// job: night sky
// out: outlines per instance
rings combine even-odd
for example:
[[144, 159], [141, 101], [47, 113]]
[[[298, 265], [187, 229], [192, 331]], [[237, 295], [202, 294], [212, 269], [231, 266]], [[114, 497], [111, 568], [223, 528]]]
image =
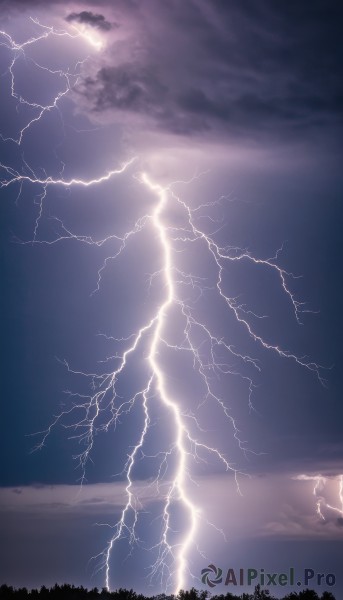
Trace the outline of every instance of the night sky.
[[[154, 183], [170, 189], [162, 220], [171, 244], [177, 300], [167, 311], [157, 359], [165, 375], [167, 391], [176, 402], [193, 438], [218, 450], [228, 460], [228, 471], [215, 453], [187, 447], [187, 493], [199, 510], [198, 529], [187, 551], [186, 587], [204, 588], [199, 571], [211, 563], [226, 568], [264, 568], [266, 572], [286, 572], [293, 566], [301, 577], [304, 568], [337, 575], [333, 593], [342, 594], [343, 494], [339, 492], [343, 461], [341, 374], [343, 321], [342, 246], [342, 4], [333, 0], [164, 0], [127, 0], [68, 2], [1, 0], [0, 36], [1, 288], [0, 583], [31, 587], [67, 582], [101, 588], [106, 580], [100, 554], [107, 546], [125, 503], [125, 465], [145, 422], [141, 397], [105, 430], [108, 406], [101, 413], [83, 480], [78, 458], [86, 446], [74, 424], [82, 419], [82, 409], [69, 410], [86, 399], [98, 374], [114, 372], [134, 333], [152, 319], [167, 296], [161, 244], [150, 220], [142, 226], [140, 219], [153, 213], [159, 195], [142, 182], [142, 172]], [[128, 529], [114, 545], [110, 558], [110, 588], [128, 587], [149, 594], [175, 590], [175, 565], [169, 554], [166, 569], [150, 570], [158, 555], [163, 523], [163, 502], [177, 465], [172, 414], [160, 400], [155, 383], [149, 391], [150, 426], [132, 472], [138, 510], [137, 539], [130, 552]], [[145, 336], [117, 383], [115, 405], [128, 402], [147, 385], [149, 349], [153, 336]], [[203, 329], [193, 321], [192, 340], [219, 402], [206, 395], [206, 384], [187, 348], [184, 307], [231, 351], [215, 343], [217, 369], [211, 367], [211, 345]], [[226, 260], [220, 281], [231, 306], [218, 294], [218, 267], [203, 238], [192, 241], [181, 202], [190, 207], [196, 226], [232, 258], [244, 254], [257, 259]], [[172, 541], [176, 550], [189, 526], [189, 516], [176, 500], [171, 507]], [[36, 183], [48, 180], [96, 180], [133, 159], [124, 172], [91, 186]], [[37, 452], [46, 430], [62, 410], [65, 414]], [[254, 340], [244, 323], [237, 321], [233, 305], [255, 333]], [[120, 240], [138, 225], [118, 257]], [[287, 272], [284, 292], [280, 272], [266, 261]], [[284, 358], [258, 341], [283, 350]], [[273, 593], [283, 595], [289, 588], [278, 588]], [[214, 593], [229, 590], [220, 583]]]

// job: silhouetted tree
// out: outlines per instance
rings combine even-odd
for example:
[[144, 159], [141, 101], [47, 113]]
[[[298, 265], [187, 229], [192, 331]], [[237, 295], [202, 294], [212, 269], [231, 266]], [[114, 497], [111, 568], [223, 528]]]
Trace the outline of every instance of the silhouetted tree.
[[[138, 600], [138, 597], [136, 593], [133, 589], [128, 590], [126, 589], [120, 588], [120, 589], [115, 591], [115, 592], [110, 593], [110, 594], [107, 592], [109, 598], [116, 600]], [[103, 589], [100, 595], [101, 600], [106, 598], [107, 597], [102, 595], [104, 591]]]
[[181, 590], [179, 592], [177, 596], [176, 597], [177, 600], [206, 600], [208, 593], [207, 591], [199, 591], [192, 587], [189, 591]]
[[230, 592], [229, 591], [226, 595], [220, 594], [222, 595], [217, 595], [212, 597], [211, 600], [240, 600], [242, 596], [238, 596]]
[[[152, 599], [153, 600], [176, 600], [175, 594], [167, 595], [164, 593], [161, 594], [159, 594]], [[205, 593], [208, 595], [208, 592]]]
[[28, 598], [28, 590], [24, 587], [16, 591], [16, 600], [27, 600]]
[[12, 586], [8, 586], [4, 584], [0, 588], [0, 598], [6, 600], [12, 600], [13, 596], [15, 592]]
[[263, 590], [260, 585], [257, 585], [255, 588], [253, 596], [252, 595], [253, 600], [266, 600], [264, 599], [270, 600], [270, 594], [269, 590]]
[[[87, 591], [83, 586], [77, 587], [73, 585], [67, 584], [60, 585], [56, 584], [50, 589], [42, 585], [39, 591], [36, 589], [29, 591], [25, 588], [15, 589], [4, 584], [0, 586], [0, 600], [207, 600], [209, 593], [207, 590], [197, 590], [193, 587], [189, 590], [182, 590], [175, 596], [162, 594], [148, 598], [141, 594], [137, 594], [133, 589], [128, 590], [121, 588], [110, 593], [105, 587], [100, 591], [96, 588]], [[258, 584], [252, 594], [243, 593], [242, 595], [235, 595], [229, 592], [225, 595], [212, 596], [211, 600], [277, 600], [270, 594], [269, 590], [263, 590]], [[315, 591], [307, 590], [299, 592], [293, 592], [285, 596], [283, 600], [336, 600], [334, 596], [331, 592], [325, 591], [320, 598]]]
[[301, 592], [300, 592], [298, 596], [299, 600], [319, 600], [318, 594], [313, 590], [312, 590], [307, 589]]

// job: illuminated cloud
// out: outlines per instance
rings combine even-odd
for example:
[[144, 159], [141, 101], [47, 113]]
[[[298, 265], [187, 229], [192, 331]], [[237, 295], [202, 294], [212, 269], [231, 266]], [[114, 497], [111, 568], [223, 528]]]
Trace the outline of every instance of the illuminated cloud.
[[[338, 75], [343, 53], [340, 42], [340, 6], [333, 0], [328, 0], [323, 11], [322, 0], [315, 0], [304, 8], [303, 2], [276, 4], [271, 0], [250, 0], [247, 4], [204, 1], [167, 3], [155, 0], [145, 3], [119, 0], [115, 3], [104, 0], [107, 16], [90, 10], [91, 2], [79, 3], [80, 10], [69, 12], [66, 21], [84, 24], [108, 33], [109, 45], [90, 75], [86, 69], [78, 87], [79, 95], [85, 96], [84, 108], [92, 119], [107, 122], [120, 121], [124, 118], [134, 120], [138, 129], [154, 129], [161, 133], [196, 136], [205, 139], [239, 140], [257, 143], [294, 141], [301, 135], [304, 140], [313, 139], [319, 132], [329, 136], [342, 121], [341, 80]], [[40, 8], [45, 4], [38, 0], [6, 2], [1, 3], [10, 11], [22, 6]], [[57, 16], [65, 1], [52, 3], [52, 10]]]
[[106, 19], [103, 15], [94, 13], [90, 11], [83, 11], [79, 13], [74, 12], [69, 14], [66, 18], [66, 22], [74, 22], [89, 25], [97, 29], [104, 31], [108, 31], [114, 27], [114, 25], [108, 21]]
[[[107, 111], [107, 118], [120, 118], [120, 113], [139, 115], [158, 130], [181, 134], [258, 139], [293, 139], [301, 133], [306, 137], [313, 131], [333, 127], [340, 122], [342, 111], [340, 79], [336, 75], [341, 57], [337, 9], [331, 1], [329, 9], [323, 15], [321, 2], [315, 1], [304, 12], [302, 4], [285, 4], [281, 6], [269, 1], [230, 5], [220, 2], [213, 5], [200, 1], [180, 5], [154, 2], [142, 5], [131, 3], [120, 6], [124, 36], [119, 45], [119, 60], [116, 53], [117, 45], [116, 40], [95, 75], [83, 81], [82, 91], [88, 99], [90, 111]], [[153, 9], [154, 19], [148, 18]]]

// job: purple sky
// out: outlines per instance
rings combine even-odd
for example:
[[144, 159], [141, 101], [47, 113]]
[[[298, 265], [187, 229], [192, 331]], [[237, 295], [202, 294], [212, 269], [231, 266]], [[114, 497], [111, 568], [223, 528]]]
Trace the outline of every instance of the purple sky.
[[[156, 231], [149, 223], [131, 239], [117, 260], [106, 260], [119, 250], [118, 240], [156, 206], [157, 196], [142, 183], [142, 172], [163, 186], [172, 184], [163, 223], [172, 243], [177, 295], [184, 304], [175, 303], [168, 312], [158, 356], [169, 394], [176, 397], [193, 438], [218, 449], [238, 472], [239, 494], [233, 473], [215, 455], [199, 449], [197, 461], [189, 457], [188, 495], [201, 512], [196, 536], [187, 553], [186, 585], [200, 587], [200, 570], [208, 565], [264, 568], [268, 571], [309, 568], [337, 574], [336, 593], [343, 589], [339, 574], [343, 510], [339, 476], [343, 472], [342, 413], [340, 393], [342, 281], [341, 132], [342, 109], [340, 7], [335, 1], [292, 2], [174, 1], [53, 2], [1, 1], [1, 181], [8, 181], [14, 173], [34, 179], [96, 179], [136, 157], [124, 173], [91, 187], [47, 186], [20, 181], [2, 188], [1, 243], [3, 384], [0, 489], [0, 560], [0, 582], [37, 587], [66, 581], [91, 587], [104, 585], [104, 572], [96, 570], [100, 560], [88, 561], [105, 548], [113, 530], [99, 523], [115, 524], [125, 503], [125, 464], [145, 421], [141, 402], [105, 433], [99, 426], [82, 490], [77, 486], [81, 474], [72, 458], [84, 448], [73, 437], [76, 415], [66, 416], [38, 453], [29, 452], [42, 438], [29, 435], [46, 429], [61, 410], [68, 411], [75, 397], [64, 391], [89, 395], [89, 379], [69, 373], [62, 361], [79, 373], [103, 373], [113, 370], [126, 341], [116, 342], [111, 338], [127, 338], [153, 317], [164, 298], [163, 255]], [[161, 536], [163, 503], [178, 462], [173, 452], [165, 463], [161, 454], [174, 447], [172, 419], [154, 387], [150, 395], [151, 426], [133, 472], [135, 494], [140, 498], [139, 538], [130, 558], [127, 537], [113, 546], [110, 587], [131, 587], [151, 594], [174, 587], [175, 565], [169, 555], [170, 580], [161, 571], [149, 580], [149, 565], [157, 559], [152, 549]], [[174, 350], [185, 345], [185, 314], [179, 306], [190, 307], [193, 316], [234, 351], [228, 354], [216, 343], [217, 370], [211, 374], [211, 388], [235, 421], [244, 450], [239, 448], [230, 419], [223, 418], [223, 406], [206, 396], [206, 386], [187, 349]], [[285, 277], [293, 296], [283, 291], [279, 270], [250, 260], [226, 261], [221, 280], [229, 305], [218, 294], [218, 268], [203, 238], [180, 240], [180, 234], [191, 236], [182, 201], [191, 209], [195, 225], [232, 257], [247, 253], [265, 262], [279, 252], [277, 265], [296, 277]], [[118, 383], [118, 398], [127, 401], [146, 384], [149, 335]], [[211, 345], [203, 330], [193, 322], [192, 339], [205, 365], [211, 363]], [[177, 544], [189, 526], [189, 517], [176, 500], [170, 512]], [[68, 35], [52, 35], [25, 47], [25, 57], [19, 45], [48, 31], [31, 19]], [[257, 335], [255, 340], [235, 317], [235, 305]], [[65, 89], [68, 93], [27, 128], [28, 124]], [[298, 358], [284, 358], [260, 344], [257, 338]], [[296, 322], [292, 297], [301, 302], [300, 323]], [[322, 386], [313, 363], [324, 366], [317, 371], [328, 381]], [[313, 495], [316, 475], [324, 477]], [[153, 483], [162, 467], [161, 486]], [[4, 31], [18, 44], [14, 51]], [[11, 63], [15, 86], [11, 97]], [[253, 390], [249, 407], [249, 384]]]

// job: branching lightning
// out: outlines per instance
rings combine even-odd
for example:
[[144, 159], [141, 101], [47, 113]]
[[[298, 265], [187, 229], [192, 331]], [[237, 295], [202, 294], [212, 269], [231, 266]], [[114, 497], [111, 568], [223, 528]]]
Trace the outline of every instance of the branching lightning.
[[[11, 95], [17, 104], [17, 110], [20, 105], [25, 106], [32, 110], [34, 115], [18, 133], [16, 137], [6, 137], [0, 134], [2, 141], [11, 141], [20, 146], [22, 142], [24, 135], [32, 126], [43, 118], [47, 112], [48, 113], [54, 109], [58, 110], [59, 101], [68, 94], [78, 81], [79, 73], [76, 65], [73, 72], [60, 70], [53, 70], [41, 65], [31, 58], [28, 58], [25, 52], [29, 47], [50, 37], [66, 37], [71, 38], [86, 37], [87, 41], [92, 43], [92, 38], [85, 33], [72, 26], [77, 33], [73, 34], [64, 30], [60, 31], [48, 26], [43, 25], [36, 19], [31, 18], [31, 21], [42, 30], [40, 34], [20, 44], [16, 43], [8, 33], [4, 31], [0, 31], [0, 45], [8, 49], [14, 55], [8, 68], [11, 82]], [[53, 98], [51, 102], [45, 105], [35, 102], [30, 101], [22, 96], [17, 90], [16, 85], [15, 70], [16, 64], [20, 57], [30, 61], [38, 70], [44, 71], [63, 80], [64, 86], [62, 90]]]
[[340, 515], [341, 519], [343, 516], [343, 475], [336, 476], [334, 479], [337, 483], [338, 491], [338, 499], [341, 506], [334, 506], [327, 501], [325, 496], [327, 492], [326, 491], [328, 484], [333, 479], [320, 475], [313, 475], [311, 476], [303, 474], [298, 476], [296, 479], [304, 481], [314, 481], [313, 494], [316, 500], [316, 513], [322, 521], [326, 521], [325, 513], [326, 511], [333, 512]]
[[[148, 227], [152, 230], [160, 248], [160, 269], [150, 277], [160, 282], [162, 299], [150, 317], [133, 333], [124, 339], [111, 338], [114, 343], [126, 349], [107, 359], [116, 363], [115, 368], [105, 373], [86, 373], [74, 370], [65, 362], [68, 371], [88, 378], [92, 386], [89, 395], [71, 394], [72, 405], [58, 414], [48, 428], [42, 432], [37, 448], [44, 446], [52, 430], [59, 424], [73, 431], [72, 436], [82, 445], [82, 451], [76, 456], [81, 472], [81, 485], [86, 482], [87, 465], [92, 456], [97, 434], [117, 429], [122, 417], [137, 409], [142, 416], [141, 427], [123, 469], [125, 475], [126, 503], [116, 524], [111, 526], [112, 534], [104, 551], [96, 557], [105, 574], [106, 588], [111, 589], [111, 561], [112, 551], [117, 541], [126, 537], [132, 547], [140, 542], [137, 531], [140, 515], [140, 501], [135, 488], [134, 472], [140, 460], [146, 456], [145, 451], [148, 436], [153, 435], [151, 407], [157, 405], [169, 419], [172, 441], [153, 457], [159, 462], [153, 483], [161, 504], [159, 541], [150, 549], [155, 552], [156, 560], [151, 566], [151, 576], [157, 576], [167, 589], [180, 590], [186, 586], [187, 578], [192, 576], [190, 565], [190, 553], [197, 549], [197, 532], [202, 522], [208, 523], [188, 491], [192, 480], [192, 465], [211, 457], [233, 474], [239, 491], [239, 471], [221, 450], [206, 441], [206, 432], [196, 415], [184, 406], [182, 399], [171, 394], [168, 383], [168, 372], [161, 358], [163, 351], [191, 356], [195, 373], [204, 390], [199, 406], [205, 403], [214, 404], [228, 421], [234, 440], [243, 453], [251, 452], [240, 436], [239, 426], [229, 409], [227, 400], [217, 393], [213, 381], [227, 375], [240, 377], [246, 385], [249, 404], [252, 408], [253, 378], [238, 372], [230, 363], [238, 361], [256, 370], [261, 369], [258, 359], [237, 351], [235, 346], [215, 332], [196, 312], [196, 301], [187, 298], [185, 289], [195, 290], [200, 298], [208, 289], [201, 277], [179, 267], [175, 256], [198, 245], [206, 252], [211, 261], [218, 299], [228, 310], [242, 329], [257, 346], [310, 371], [323, 383], [320, 366], [265, 339], [253, 328], [251, 316], [262, 319], [225, 291], [223, 276], [227, 263], [250, 262], [257, 268], [268, 269], [278, 280], [298, 323], [305, 308], [296, 298], [289, 284], [292, 275], [277, 264], [278, 254], [271, 258], [263, 259], [253, 256], [249, 251], [228, 246], [222, 247], [215, 240], [215, 234], [209, 234], [199, 226], [198, 211], [202, 208], [210, 209], [216, 204], [211, 202], [192, 208], [175, 191], [175, 185], [163, 186], [145, 173], [135, 175], [147, 193], [155, 198], [153, 210], [141, 215], [130, 230], [122, 235], [113, 234], [98, 241], [89, 236], [75, 234], [60, 219], [56, 219], [61, 233], [53, 240], [39, 240], [39, 227], [43, 212], [43, 202], [51, 186], [74, 187], [98, 186], [116, 176], [127, 173], [134, 158], [119, 167], [100, 176], [87, 179], [44, 176], [39, 178], [26, 161], [23, 174], [6, 164], [0, 164], [3, 174], [0, 187], [19, 186], [19, 193], [24, 185], [39, 187], [40, 199], [32, 243], [50, 244], [71, 240], [95, 246], [117, 243], [117, 250], [107, 257], [98, 272], [95, 293], [101, 289], [102, 276], [110, 261], [120, 258], [132, 239]], [[17, 137], [1, 137], [5, 141], [20, 145], [25, 134], [52, 109], [57, 109], [61, 98], [69, 92], [79, 74], [46, 69], [64, 81], [64, 89], [46, 106], [24, 100], [18, 91], [15, 76], [16, 62], [28, 46], [51, 36], [79, 37], [83, 32], [73, 34], [44, 26], [34, 21], [42, 30], [41, 35], [17, 45], [7, 33], [1, 32], [3, 46], [14, 53], [9, 68], [12, 98], [18, 103], [26, 105], [37, 113], [19, 132]], [[143, 352], [146, 366], [145, 383], [129, 397], [123, 399], [118, 392], [118, 383], [139, 352]], [[172, 312], [177, 314], [183, 325], [183, 341], [176, 343], [169, 335]], [[169, 211], [176, 206], [181, 210], [183, 225], [172, 226], [168, 220]], [[175, 506], [179, 509], [186, 524], [182, 532], [176, 535]], [[340, 481], [341, 510], [324, 505], [343, 514], [343, 475]], [[326, 481], [317, 477], [314, 494]], [[317, 509], [320, 516], [324, 500], [318, 499]], [[34, 63], [39, 70], [46, 68]]]

